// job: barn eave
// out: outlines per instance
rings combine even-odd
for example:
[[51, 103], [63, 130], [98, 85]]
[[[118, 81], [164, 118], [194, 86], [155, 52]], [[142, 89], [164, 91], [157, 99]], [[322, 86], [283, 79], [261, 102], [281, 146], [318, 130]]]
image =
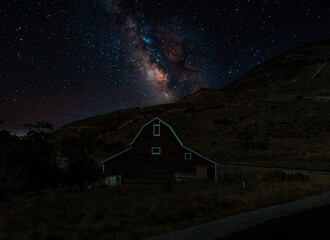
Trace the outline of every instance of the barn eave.
[[126, 152], [132, 149], [132, 147], [131, 147], [127, 149], [109, 158], [101, 162], [101, 164], [103, 164], [108, 161]]
[[198, 153], [183, 145], [181, 146], [186, 149], [200, 157], [216, 165], [219, 165], [219, 163], [217, 163], [209, 159]]

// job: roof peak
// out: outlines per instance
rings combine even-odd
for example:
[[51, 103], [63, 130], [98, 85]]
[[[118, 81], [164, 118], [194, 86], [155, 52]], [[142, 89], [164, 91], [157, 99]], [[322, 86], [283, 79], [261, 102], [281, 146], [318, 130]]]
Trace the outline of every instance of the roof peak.
[[167, 127], [168, 127], [180, 144], [182, 147], [183, 145], [183, 143], [182, 142], [177, 135], [172, 127], [167, 123], [158, 117], [156, 117], [154, 118], [142, 126], [139, 131], [135, 138], [133, 140], [129, 145], [132, 145], [136, 140], [142, 131], [145, 127], [153, 122], [153, 121], [158, 120], [162, 123]]

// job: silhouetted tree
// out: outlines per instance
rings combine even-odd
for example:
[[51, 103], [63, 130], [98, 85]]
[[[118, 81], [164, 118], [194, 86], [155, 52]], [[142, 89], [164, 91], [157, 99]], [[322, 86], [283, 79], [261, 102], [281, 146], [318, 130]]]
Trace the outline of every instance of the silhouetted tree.
[[237, 141], [239, 146], [245, 150], [249, 150], [254, 148], [255, 142], [254, 136], [252, 134], [248, 129], [244, 129], [244, 130], [240, 132], [237, 136]]
[[10, 137], [10, 133], [6, 130], [1, 130], [0, 133], [0, 143], [2, 144], [6, 141], [8, 141], [6, 140]]
[[258, 135], [256, 131], [252, 131], [247, 128], [244, 128], [237, 136], [237, 142], [239, 146], [243, 149], [247, 151], [253, 149], [268, 149], [267, 138], [264, 138], [264, 139], [259, 136]]
[[24, 148], [20, 139], [16, 136], [12, 136], [9, 132], [5, 130], [1, 130], [0, 133], [0, 199], [6, 196], [6, 195], [22, 191], [25, 188], [27, 180], [25, 176], [26, 170], [23, 165], [24, 153]]
[[12, 135], [7, 130], [0, 130], [0, 194], [2, 198], [5, 195], [33, 189], [38, 192], [44, 188], [53, 186], [55, 183], [59, 174], [56, 159], [54, 142], [52, 138], [53, 130], [52, 124], [45, 122], [41, 122], [34, 124], [24, 125], [30, 129], [27, 135], [22, 138]]
[[26, 136], [27, 136], [28, 139], [33, 140], [38, 140], [36, 141], [44, 140], [49, 141], [51, 138], [52, 134], [54, 131], [53, 126], [51, 123], [43, 121], [32, 124], [24, 124], [24, 128], [25, 127], [29, 129], [29, 131]]
[[35, 191], [39, 192], [43, 188], [52, 186], [55, 184], [58, 171], [58, 167], [56, 161], [55, 146], [52, 137], [54, 131], [51, 123], [45, 122], [39, 122], [35, 124], [26, 124], [25, 126], [29, 128], [29, 131], [23, 140], [26, 148], [26, 162], [25, 164], [27, 172], [29, 184], [33, 187]]
[[61, 143], [61, 151], [63, 155], [67, 160], [66, 178], [71, 187], [74, 184], [82, 184], [83, 180], [91, 181], [95, 180], [99, 177], [100, 173], [100, 169], [93, 159], [90, 158], [86, 151], [89, 144], [88, 140], [81, 138], [65, 138]]

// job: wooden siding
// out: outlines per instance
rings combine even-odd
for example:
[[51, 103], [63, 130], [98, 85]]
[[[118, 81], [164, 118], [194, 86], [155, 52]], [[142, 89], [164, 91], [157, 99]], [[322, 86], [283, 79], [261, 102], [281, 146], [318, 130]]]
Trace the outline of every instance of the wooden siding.
[[[158, 123], [157, 119], [145, 126], [132, 145], [132, 149], [104, 163], [104, 172], [105, 176], [124, 174], [134, 174], [153, 171], [154, 172], [192, 172], [196, 175], [196, 166], [203, 167], [214, 168], [214, 164], [182, 147], [170, 129], [160, 122], [160, 136], [153, 136], [153, 123]], [[151, 147], [161, 147], [161, 155], [152, 155]], [[185, 159], [185, 153], [189, 152], [191, 153], [191, 160]]]

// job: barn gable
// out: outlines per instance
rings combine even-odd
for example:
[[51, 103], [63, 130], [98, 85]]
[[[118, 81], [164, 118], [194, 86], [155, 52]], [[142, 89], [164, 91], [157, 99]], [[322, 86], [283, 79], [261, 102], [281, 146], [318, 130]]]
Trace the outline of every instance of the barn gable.
[[182, 147], [192, 153], [216, 165], [218, 165], [219, 164], [207, 158], [202, 155], [183, 145], [182, 141], [180, 140], [178, 136], [175, 132], [174, 130], [169, 124], [157, 117], [156, 117], [141, 127], [138, 133], [130, 144], [130, 148], [127, 149], [105, 160], [101, 162], [102, 164], [124, 153], [132, 149], [133, 144], [135, 143], [142, 132], [147, 126], [156, 121], [158, 121], [165, 126], [171, 131], [173, 135], [181, 146]]
[[132, 146], [139, 136], [145, 127], [154, 122], [159, 122], [159, 124], [162, 124], [166, 126], [172, 133], [181, 146], [183, 146], [183, 144], [177, 135], [172, 127], [168, 124], [159, 118], [157, 117], [153, 119], [144, 125], [142, 126], [140, 130], [136, 136], [130, 144]]
[[183, 144], [171, 126], [157, 117], [142, 126], [133, 140], [129, 145], [129, 148], [101, 162], [103, 169], [103, 173], [108, 176], [122, 175], [124, 180], [140, 178], [142, 176], [152, 176], [157, 179], [164, 174], [168, 177], [172, 178], [177, 175], [186, 174], [193, 176], [199, 175], [210, 176], [211, 179], [217, 179], [217, 163], [207, 158], [185, 146]]

